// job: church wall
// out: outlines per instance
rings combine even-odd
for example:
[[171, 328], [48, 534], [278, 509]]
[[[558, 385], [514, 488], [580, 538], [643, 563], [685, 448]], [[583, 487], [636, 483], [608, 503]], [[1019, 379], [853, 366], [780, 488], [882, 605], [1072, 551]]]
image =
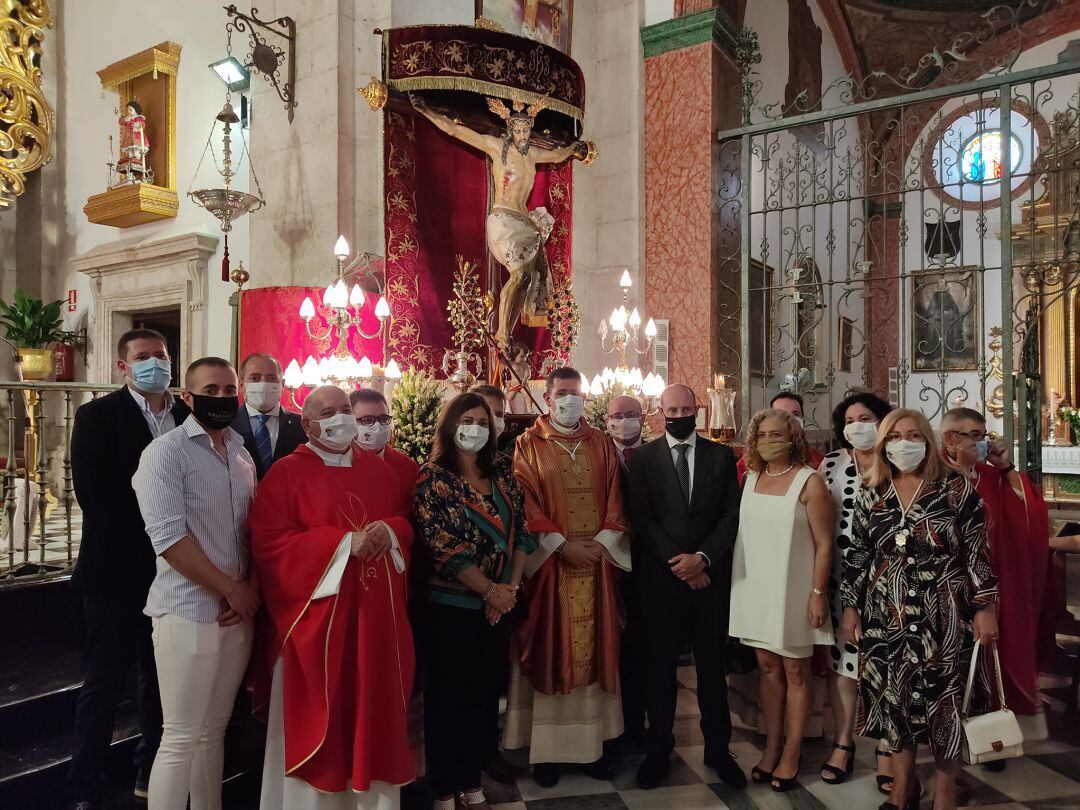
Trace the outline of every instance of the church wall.
[[[63, 173], [59, 181], [59, 205], [53, 210], [64, 213], [58, 229], [58, 280], [47, 293], [62, 298], [71, 287], [78, 291], [78, 312], [66, 316], [69, 329], [84, 324], [94, 308], [89, 278], [70, 269], [70, 259], [107, 243], [139, 244], [195, 231], [221, 236], [215, 219], [185, 197], [214, 118], [225, 101], [224, 87], [207, 66], [225, 55], [225, 16], [218, 0], [187, 0], [183, 3], [149, 4], [135, 0], [54, 0], [65, 57], [60, 64], [51, 60], [45, 69], [59, 71], [56, 101], [56, 148]], [[125, 229], [90, 224], [82, 211], [88, 197], [106, 190], [107, 136], [116, 134], [116, 93], [103, 93], [96, 70], [167, 39], [182, 45], [177, 86], [176, 185], [180, 201], [178, 217]], [[207, 304], [197, 316], [206, 319], [206, 352], [229, 355], [231, 312], [226, 300], [234, 287], [220, 281], [221, 244], [217, 252], [210, 260]], [[234, 264], [241, 259], [250, 264], [246, 225], [240, 223], [230, 235], [230, 253]], [[265, 105], [256, 109], [253, 127], [267, 126], [272, 118], [285, 118], [284, 111]], [[233, 186], [246, 191], [249, 180], [243, 171]], [[152, 149], [161, 143], [161, 134], [149, 132]], [[213, 181], [204, 163], [203, 185]], [[112, 346], [94, 346], [93, 351], [113, 352]]]
[[[980, 293], [978, 327], [979, 359], [990, 356], [988, 331], [995, 326], [1001, 327], [1001, 212], [996, 203], [987, 203], [985, 210], [985, 236], [980, 244], [979, 229], [979, 210], [958, 211], [951, 203], [928, 189], [921, 199], [909, 196], [905, 213], [909, 239], [902, 261], [905, 272], [917, 271], [929, 263], [923, 251], [923, 210], [944, 211], [947, 219], [955, 219], [958, 213], [963, 222], [962, 252], [956, 259], [957, 266], [980, 265], [987, 268]], [[1056, 79], [1040, 81], [1036, 86], [1039, 113], [1051, 126], [1054, 113], [1065, 110], [1075, 99], [1077, 76], [1071, 75]], [[1013, 71], [1021, 71], [1057, 62], [1059, 55], [1075, 36], [1075, 32], [1059, 36], [1020, 54]], [[966, 406], [982, 411], [985, 407], [977, 371], [949, 373], [948, 387], [965, 386], [967, 393]], [[937, 388], [936, 374], [923, 372], [911, 374], [906, 387], [907, 402], [918, 406], [920, 392], [924, 385]], [[925, 128], [908, 158], [909, 172], [921, 171], [922, 146], [931, 136], [939, 120], [937, 114]], [[1021, 223], [1021, 206], [1040, 196], [1044, 187], [1037, 181], [1032, 188], [1014, 196], [1012, 211], [1014, 227]], [[946, 119], [962, 105], [974, 101], [975, 97], [951, 98], [942, 108], [942, 116]], [[912, 354], [910, 327], [900, 354], [911, 362]], [[1022, 87], [1014, 91], [1013, 97], [1030, 101], [1030, 87]], [[1002, 430], [1002, 420], [987, 413], [990, 430]], [[997, 98], [988, 95], [984, 99], [992, 103]], [[905, 297], [911, 301], [910, 287]], [[988, 382], [988, 395], [994, 386]], [[1013, 261], [1021, 261], [1020, 254]], [[1028, 150], [1029, 142], [1022, 145]]]

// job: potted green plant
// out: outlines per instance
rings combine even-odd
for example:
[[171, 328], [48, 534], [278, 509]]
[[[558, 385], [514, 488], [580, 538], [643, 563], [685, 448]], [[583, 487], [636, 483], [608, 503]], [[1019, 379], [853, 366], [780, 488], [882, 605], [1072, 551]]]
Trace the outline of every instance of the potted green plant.
[[22, 358], [23, 379], [39, 381], [47, 379], [53, 370], [53, 352], [49, 345], [63, 337], [61, 309], [63, 303], [60, 299], [47, 304], [42, 299], [28, 298], [21, 290], [17, 290], [12, 304], [0, 300], [0, 325], [4, 328], [5, 338], [17, 347]]

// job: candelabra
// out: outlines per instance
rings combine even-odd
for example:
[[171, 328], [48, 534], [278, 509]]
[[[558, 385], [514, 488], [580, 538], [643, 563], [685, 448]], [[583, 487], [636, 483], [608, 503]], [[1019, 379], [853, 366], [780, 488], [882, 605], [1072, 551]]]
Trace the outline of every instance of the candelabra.
[[338, 278], [326, 288], [322, 298], [322, 304], [328, 311], [323, 317], [327, 324], [326, 330], [319, 335], [312, 327], [312, 322], [316, 315], [316, 308], [310, 297], [305, 297], [298, 314], [303, 319], [308, 336], [317, 341], [324, 340], [336, 331], [338, 338], [338, 355], [348, 356], [347, 340], [350, 326], [366, 339], [375, 339], [383, 333], [386, 321], [390, 314], [389, 306], [384, 296], [380, 295], [374, 310], [379, 325], [371, 334], [364, 330], [362, 322], [362, 311], [366, 298], [359, 284], [354, 284], [350, 291], [345, 282], [345, 266], [351, 250], [344, 236], [339, 236], [334, 248], [334, 254], [338, 263]]
[[641, 345], [639, 332], [642, 320], [636, 306], [631, 312], [627, 310], [628, 295], [632, 282], [628, 269], [624, 271], [619, 282], [622, 292], [622, 304], [614, 309], [608, 319], [602, 319], [598, 331], [602, 348], [605, 353], [616, 353], [619, 359], [618, 370], [629, 370], [627, 359], [627, 351], [632, 351], [639, 355], [643, 355], [650, 350], [657, 331], [654, 321], [650, 318], [644, 328], [645, 345]]
[[655, 412], [659, 398], [665, 386], [664, 380], [658, 375], [653, 373], [643, 376], [639, 368], [625, 369], [613, 369], [606, 367], [590, 381], [583, 379], [583, 392], [586, 396], [599, 397], [604, 395], [610, 390], [616, 395], [623, 393], [633, 396], [641, 402], [644, 413], [649, 415]]
[[300, 403], [297, 399], [297, 393], [300, 388], [312, 389], [322, 385], [335, 385], [347, 392], [360, 388], [380, 388], [389, 402], [394, 385], [401, 379], [402, 373], [397, 363], [392, 359], [383, 367], [376, 366], [365, 356], [358, 360], [347, 354], [337, 353], [317, 360], [310, 354], [302, 366], [294, 358], [288, 365], [283, 375], [283, 385], [289, 392], [294, 406], [299, 409]]

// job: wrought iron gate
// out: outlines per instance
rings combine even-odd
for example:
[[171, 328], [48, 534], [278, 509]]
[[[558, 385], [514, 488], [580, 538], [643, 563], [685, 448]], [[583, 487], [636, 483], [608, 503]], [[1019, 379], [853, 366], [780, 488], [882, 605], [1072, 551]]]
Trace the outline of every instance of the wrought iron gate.
[[921, 408], [932, 421], [958, 403], [982, 411], [1006, 442], [1018, 440], [1020, 469], [1038, 470], [1042, 403], [1050, 388], [1075, 406], [1080, 395], [1075, 341], [1080, 243], [1080, 54], [1031, 53], [1032, 42], [1049, 40], [1043, 15], [1057, 0], [1026, 0], [987, 11], [977, 29], [933, 50], [908, 70], [837, 79], [818, 93], [805, 90], [787, 105], [761, 103], [756, 34], [743, 30], [737, 53], [743, 69], [743, 126], [719, 133], [721, 169], [719, 274], [726, 297], [719, 302], [722, 371], [741, 376], [741, 425], [779, 389], [795, 390], [806, 399], [806, 425], [830, 432], [833, 405], [853, 389], [887, 392], [896, 405]]

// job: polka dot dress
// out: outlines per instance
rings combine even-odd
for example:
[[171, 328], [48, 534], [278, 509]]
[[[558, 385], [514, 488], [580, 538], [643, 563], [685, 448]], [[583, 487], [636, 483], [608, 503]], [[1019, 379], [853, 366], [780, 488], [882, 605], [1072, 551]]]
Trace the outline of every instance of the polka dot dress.
[[[851, 545], [851, 531], [855, 506], [855, 499], [860, 483], [854, 460], [848, 450], [842, 449], [826, 455], [819, 468], [833, 496], [836, 506], [835, 547], [829, 585], [830, 611], [833, 630], [837, 639], [841, 638], [840, 627], [842, 612], [839, 589], [845, 557]], [[830, 665], [833, 671], [852, 679], [858, 679], [858, 647], [852, 644], [842, 644], [837, 641], [830, 649]]]

